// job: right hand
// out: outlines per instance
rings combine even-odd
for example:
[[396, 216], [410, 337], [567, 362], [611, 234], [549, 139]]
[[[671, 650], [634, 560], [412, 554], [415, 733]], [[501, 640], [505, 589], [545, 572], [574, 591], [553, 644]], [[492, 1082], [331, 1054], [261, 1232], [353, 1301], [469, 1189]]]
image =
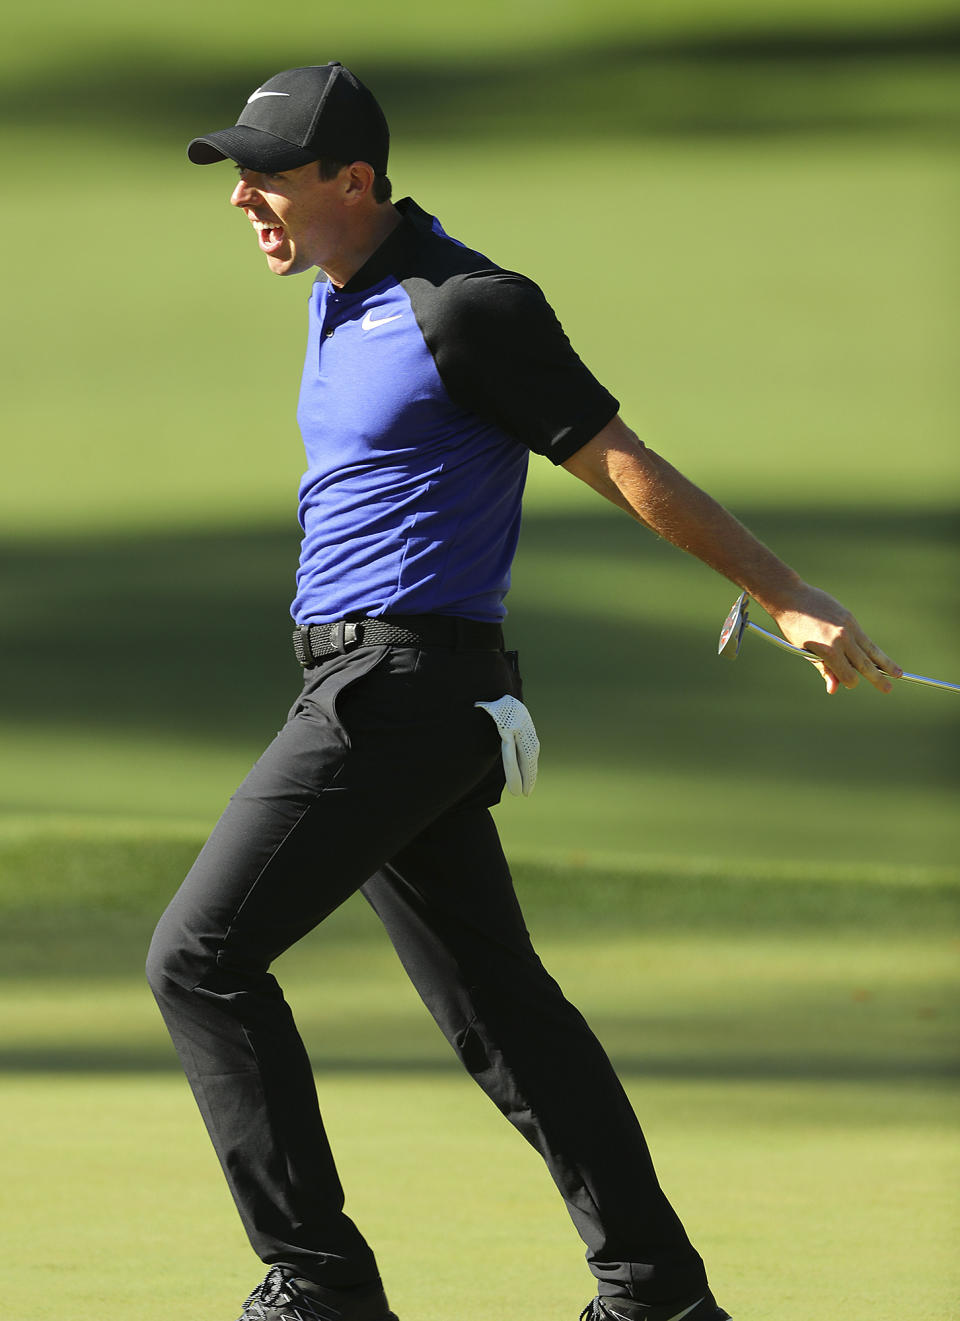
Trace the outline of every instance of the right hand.
[[789, 607], [771, 612], [785, 638], [793, 644], [820, 657], [814, 664], [823, 677], [828, 695], [833, 695], [842, 687], [852, 690], [863, 676], [881, 692], [888, 693], [893, 689], [888, 675], [899, 676], [903, 671], [865, 633], [854, 616], [839, 601], [820, 589], [802, 583], [796, 599]]

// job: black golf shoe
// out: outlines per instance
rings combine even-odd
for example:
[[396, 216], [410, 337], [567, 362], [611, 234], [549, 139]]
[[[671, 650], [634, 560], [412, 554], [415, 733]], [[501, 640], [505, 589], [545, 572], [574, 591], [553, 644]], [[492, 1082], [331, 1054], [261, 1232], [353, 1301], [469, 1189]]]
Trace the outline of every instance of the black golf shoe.
[[289, 1268], [277, 1266], [270, 1269], [264, 1280], [245, 1301], [239, 1321], [397, 1321], [395, 1314], [390, 1311], [385, 1294], [379, 1283], [354, 1289], [333, 1290], [299, 1277]]
[[731, 1321], [729, 1314], [718, 1306], [712, 1295], [708, 1292], [681, 1302], [649, 1305], [617, 1297], [595, 1298], [581, 1314], [580, 1321]]

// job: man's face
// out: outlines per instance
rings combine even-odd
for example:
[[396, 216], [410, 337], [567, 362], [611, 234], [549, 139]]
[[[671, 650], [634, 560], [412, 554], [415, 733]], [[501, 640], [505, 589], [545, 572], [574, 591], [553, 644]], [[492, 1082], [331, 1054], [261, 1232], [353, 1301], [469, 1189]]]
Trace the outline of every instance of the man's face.
[[259, 246], [273, 272], [280, 275], [300, 273], [335, 259], [346, 231], [348, 213], [341, 203], [342, 191], [337, 179], [321, 181], [317, 162], [277, 174], [269, 174], [238, 167], [240, 178], [230, 200], [233, 205], [243, 210], [257, 231]]

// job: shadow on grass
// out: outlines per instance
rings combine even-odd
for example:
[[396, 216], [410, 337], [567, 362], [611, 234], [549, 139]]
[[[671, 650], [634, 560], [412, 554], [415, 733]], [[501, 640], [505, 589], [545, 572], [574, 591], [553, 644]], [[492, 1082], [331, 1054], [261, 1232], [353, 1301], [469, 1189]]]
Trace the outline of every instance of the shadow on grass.
[[[679, 935], [755, 938], [822, 938], [837, 944], [877, 936], [927, 936], [956, 930], [960, 904], [957, 886], [947, 881], [884, 881], [866, 873], [817, 879], [799, 869], [778, 875], [742, 875], [733, 867], [648, 868], [624, 871], [518, 862], [512, 869], [527, 921], [537, 940], [589, 935], [619, 939]], [[84, 979], [139, 981], [153, 927], [199, 849], [202, 840], [80, 838], [40, 832], [26, 841], [0, 841], [0, 984], [21, 978], [52, 986]], [[322, 973], [331, 959], [355, 949], [359, 957], [389, 950], [381, 927], [365, 903], [355, 895], [299, 946], [294, 957]]]
[[[524, 527], [508, 626], [510, 641], [521, 650], [531, 704], [558, 760], [608, 770], [636, 765], [639, 740], [665, 771], [700, 774], [721, 755], [726, 774], [752, 770], [760, 753], [768, 773], [789, 782], [810, 773], [841, 788], [887, 763], [916, 785], [957, 783], [956, 719], [950, 695], [912, 688], [913, 701], [882, 701], [873, 691], [826, 701], [796, 662], [754, 641], [734, 668], [716, 659], [716, 636], [734, 590], [715, 598], [717, 618], [677, 610], [670, 596], [689, 581], [698, 592], [710, 575], [621, 516], [600, 509], [594, 514], [529, 514]], [[71, 737], [154, 736], [258, 753], [275, 731], [299, 688], [300, 672], [290, 649], [288, 603], [297, 553], [296, 531], [269, 528], [48, 543], [21, 540], [0, 545], [2, 580], [0, 723], [12, 730], [61, 732]], [[946, 588], [957, 544], [957, 519], [951, 512], [862, 510], [768, 512], [740, 510], [747, 523], [828, 586], [839, 564], [857, 610], [859, 588], [894, 602], [928, 593], [931, 609], [956, 611], [956, 591]], [[589, 721], [578, 716], [589, 692]]]
[[[906, 938], [942, 956], [946, 933], [956, 929], [958, 889], [945, 883], [883, 883], [866, 875], [817, 880], [798, 872], [773, 878], [693, 869], [619, 872], [524, 863], [515, 868], [517, 887], [537, 943], [560, 968], [564, 949], [580, 951], [584, 942], [635, 942], [635, 971], [618, 990], [616, 1005], [582, 1006], [619, 1070], [627, 1077], [716, 1081], [795, 1079], [916, 1086], [956, 1078], [960, 1065], [948, 1024], [953, 988], [932, 976], [877, 986], [877, 941], [895, 949]], [[143, 977], [142, 964], [155, 920], [200, 841], [80, 839], [40, 834], [30, 841], [0, 843], [0, 979], [11, 1007], [7, 1041], [0, 1036], [0, 1072], [113, 1074], [180, 1072]], [[277, 963], [277, 976], [288, 989], [319, 1074], [409, 1075], [460, 1069], [407, 985], [385, 935], [358, 895]], [[733, 939], [743, 951], [773, 939], [778, 950], [795, 945], [809, 963], [809, 979], [766, 975], [755, 991], [718, 983], [716, 993], [682, 1013], [671, 1011], [671, 981], [685, 976], [671, 961], [658, 963], [650, 979], [643, 976], [644, 951], [681, 939], [684, 956], [701, 959]], [[42, 1039], [17, 1028], [18, 992], [27, 1018]], [[60, 1005], [69, 1004], [73, 1031], [64, 1028]], [[601, 983], [609, 987], [610, 969], [601, 969]], [[370, 991], [388, 1011], [370, 1006]]]
[[[958, 121], [958, 100], [915, 78], [876, 97], [876, 78], [888, 76], [902, 63], [936, 71], [960, 54], [960, 26], [954, 21], [920, 22], [878, 32], [869, 30], [792, 31], [778, 26], [746, 33], [640, 39], [628, 32], [620, 40], [579, 44], [574, 48], [451, 60], [445, 52], [418, 59], [369, 58], [356, 70], [376, 91], [388, 113], [396, 138], [459, 139], [509, 127], [525, 136], [587, 138], [606, 133], [621, 135], [697, 135], [848, 131], [876, 132], [898, 127], [945, 130]], [[173, 143], [230, 122], [251, 89], [276, 68], [272, 56], [263, 55], [199, 70], [195, 61], [166, 52], [117, 46], [81, 62], [43, 72], [43, 96], [36, 97], [37, 67], [25, 67], [21, 82], [9, 76], [0, 92], [0, 117], [16, 122], [29, 104], [31, 123], [94, 127]], [[865, 74], [869, 96], [850, 95], [851, 81]]]
[[[833, 1082], [915, 1086], [950, 1081], [960, 1076], [960, 1062], [947, 1058], [918, 1063], [914, 1057], [893, 1056], [863, 1060], [850, 1056], [839, 1058], [802, 1054], [773, 1058], [768, 1054], [744, 1055], [707, 1049], [692, 1056], [610, 1054], [616, 1069], [622, 1079], [680, 1080], [702, 1082], [762, 1082], [794, 1079], [811, 1083]], [[89, 1047], [74, 1048], [66, 1045], [47, 1048], [0, 1048], [0, 1074], [90, 1073], [124, 1075], [138, 1073], [181, 1073], [181, 1067], [172, 1049]], [[339, 1057], [315, 1056], [312, 1061], [319, 1079], [326, 1075], [408, 1076], [463, 1072], [456, 1059], [425, 1052], [422, 1056], [393, 1059], [355, 1055]], [[595, 1021], [599, 1036], [603, 1037], [603, 1022]]]

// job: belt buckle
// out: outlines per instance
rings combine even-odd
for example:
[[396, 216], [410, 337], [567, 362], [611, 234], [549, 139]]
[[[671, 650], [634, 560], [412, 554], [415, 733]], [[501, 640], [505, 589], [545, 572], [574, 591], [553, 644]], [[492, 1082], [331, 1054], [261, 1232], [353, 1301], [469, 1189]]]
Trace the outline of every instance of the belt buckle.
[[330, 638], [331, 644], [341, 654], [345, 654], [359, 646], [361, 642], [361, 634], [362, 624], [358, 621], [348, 621], [340, 620], [330, 626]]
[[304, 668], [312, 667], [316, 659], [313, 654], [310, 639], [310, 625], [302, 624], [296, 627], [293, 634], [293, 642], [296, 659]]

